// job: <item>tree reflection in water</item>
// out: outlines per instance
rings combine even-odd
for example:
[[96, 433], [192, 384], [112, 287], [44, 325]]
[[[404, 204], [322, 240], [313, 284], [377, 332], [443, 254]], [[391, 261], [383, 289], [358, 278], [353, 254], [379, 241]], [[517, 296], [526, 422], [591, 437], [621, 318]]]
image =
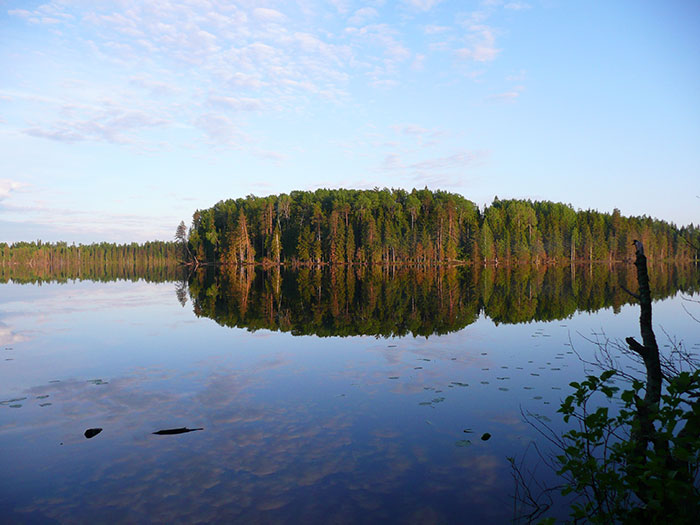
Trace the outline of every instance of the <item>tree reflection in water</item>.
[[[364, 266], [342, 265], [291, 269], [238, 266], [204, 269], [189, 276], [189, 290], [196, 315], [211, 318], [223, 326], [290, 332], [295, 335], [339, 336], [370, 335], [387, 337], [409, 335], [426, 336], [457, 331], [474, 322], [482, 313], [497, 323], [518, 323], [564, 319], [579, 311], [591, 312], [612, 307], [615, 311], [632, 300], [623, 288], [633, 288], [636, 279], [633, 265], [593, 265], [488, 267], [454, 266], [423, 267], [403, 266]], [[661, 265], [652, 274], [654, 299], [669, 297], [677, 292], [694, 293], [700, 289], [700, 277], [694, 265]]]

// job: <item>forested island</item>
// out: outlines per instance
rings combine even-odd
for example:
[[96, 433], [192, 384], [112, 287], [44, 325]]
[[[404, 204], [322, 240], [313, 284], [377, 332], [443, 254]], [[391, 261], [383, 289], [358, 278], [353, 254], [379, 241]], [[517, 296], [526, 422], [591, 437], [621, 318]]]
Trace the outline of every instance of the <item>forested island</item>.
[[[220, 263], [226, 265], [261, 263], [266, 264], [425, 264], [429, 265], [464, 262], [485, 263], [535, 263], [561, 261], [624, 261], [633, 257], [632, 241], [640, 238], [650, 259], [698, 260], [700, 241], [700, 229], [692, 225], [680, 228], [670, 223], [648, 217], [623, 217], [617, 208], [611, 213], [575, 210], [569, 205], [545, 201], [513, 200], [495, 200], [481, 212], [477, 205], [460, 195], [443, 191], [387, 189], [379, 190], [320, 189], [315, 191], [296, 191], [286, 194], [225, 200], [208, 209], [195, 211], [187, 240], [188, 255], [199, 263]], [[186, 230], [183, 222], [180, 231], [183, 243]]]
[[387, 189], [380, 190], [320, 189], [262, 197], [250, 196], [222, 201], [210, 208], [195, 211], [190, 228], [183, 221], [176, 229], [175, 240], [124, 244], [102, 243], [83, 245], [37, 242], [0, 243], [0, 274], [22, 267], [29, 273], [102, 274], [126, 276], [137, 271], [184, 263], [192, 266], [253, 264], [272, 265], [365, 264], [392, 265], [396, 264], [433, 265], [469, 263], [480, 264], [534, 264], [559, 262], [628, 261], [633, 257], [632, 241], [637, 238], [643, 242], [648, 257], [653, 260], [697, 261], [700, 257], [700, 228], [693, 225], [680, 227], [665, 221], [648, 217], [624, 217], [617, 208], [610, 214], [593, 210], [577, 211], [570, 205], [545, 201], [513, 200], [495, 200], [483, 209], [460, 195], [443, 191]]

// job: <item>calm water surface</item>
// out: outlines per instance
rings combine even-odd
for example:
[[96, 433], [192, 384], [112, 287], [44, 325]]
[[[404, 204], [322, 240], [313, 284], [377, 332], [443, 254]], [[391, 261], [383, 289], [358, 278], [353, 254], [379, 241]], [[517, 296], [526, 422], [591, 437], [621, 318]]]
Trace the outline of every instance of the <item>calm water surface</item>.
[[[350, 312], [352, 304], [368, 304], [366, 285], [355, 285], [355, 299], [342, 301], [335, 315], [317, 312], [317, 325], [307, 321], [308, 336], [294, 323], [324, 303], [327, 292], [312, 287], [305, 300], [305, 284], [295, 276], [283, 275], [280, 283], [258, 275], [245, 279], [190, 278], [190, 294], [183, 294], [182, 283], [82, 282], [0, 285], [0, 521], [22, 523], [147, 522], [346, 523], [367, 522], [460, 523], [508, 523], [513, 517], [513, 483], [507, 456], [521, 457], [537, 434], [523, 420], [521, 409], [559, 426], [556, 410], [570, 383], [586, 373], [574, 350], [587, 358], [595, 348], [583, 338], [604, 330], [611, 339], [638, 334], [638, 307], [619, 303], [593, 312], [576, 312], [555, 320], [513, 324], [491, 320], [481, 281], [466, 287], [458, 275], [455, 296], [433, 290], [377, 304], [387, 321], [371, 335], [332, 336], [328, 331], [341, 316], [344, 333], [352, 333], [372, 311]], [[694, 284], [682, 294], [671, 290], [654, 305], [655, 326], [675, 336], [693, 351], [700, 348], [699, 327], [682, 308], [698, 307], [681, 298], [692, 296]], [[455, 299], [438, 335], [414, 336], [417, 319], [432, 318], [430, 312], [420, 312], [419, 296]], [[152, 432], [183, 427], [203, 429], [174, 435], [156, 435]], [[414, 322], [409, 324], [400, 306], [413, 304]], [[386, 336], [392, 315], [402, 336]], [[89, 440], [83, 434], [90, 428], [104, 429]], [[658, 329], [660, 344], [669, 344]], [[292, 311], [295, 303], [308, 313]], [[440, 310], [430, 302], [421, 307]], [[384, 286], [377, 296], [388, 296]]]

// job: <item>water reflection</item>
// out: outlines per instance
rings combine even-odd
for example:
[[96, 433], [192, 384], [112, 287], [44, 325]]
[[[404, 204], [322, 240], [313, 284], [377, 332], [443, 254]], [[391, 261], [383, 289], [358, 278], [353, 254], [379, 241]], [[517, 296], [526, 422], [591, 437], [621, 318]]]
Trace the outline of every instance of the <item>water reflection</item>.
[[[244, 269], [193, 275], [187, 287], [199, 319], [174, 299], [173, 284], [119, 283], [74, 283], [39, 286], [2, 285], [0, 292], [0, 317], [11, 334], [33, 334], [0, 351], [17, 359], [0, 362], [0, 469], [13, 474], [0, 478], [0, 515], [8, 522], [59, 522], [414, 523], [507, 523], [511, 515], [512, 479], [506, 457], [519, 454], [534, 436], [520, 416], [521, 406], [546, 421], [558, 421], [556, 410], [569, 382], [580, 378], [580, 364], [569, 345], [570, 334], [604, 326], [613, 337], [627, 336], [638, 321], [638, 308], [621, 306], [629, 299], [616, 286], [635, 277], [624, 273], [606, 274], [601, 266], [568, 269], [492, 269], [446, 268], [436, 271], [350, 267], [306, 269], [298, 273]], [[671, 269], [675, 276], [652, 274], [659, 296], [698, 289], [698, 276]], [[684, 331], [672, 324], [683, 312], [676, 298], [655, 306], [655, 318], [697, 347], [697, 324]], [[290, 337], [299, 334], [445, 334], [439, 337], [382, 339], [373, 337]], [[612, 305], [597, 316], [578, 315], [565, 322], [522, 324], [531, 317], [549, 319]], [[249, 330], [223, 329], [208, 318]], [[85, 431], [104, 429], [87, 440]]]
[[[263, 269], [244, 266], [201, 271], [190, 275], [189, 290], [196, 315], [208, 317], [225, 326], [290, 332], [295, 335], [340, 336], [363, 335], [388, 336], [424, 336], [455, 332], [476, 321], [481, 312], [497, 323], [518, 323], [566, 319], [578, 311], [592, 312], [611, 307], [616, 311], [633, 299], [623, 288], [634, 289], [636, 280], [633, 265], [596, 265], [583, 266], [449, 267], [438, 268], [363, 266], [305, 267], [297, 270]], [[700, 289], [700, 275], [694, 266], [662, 265], [652, 273], [655, 299], [669, 297], [678, 292], [693, 293]], [[182, 288], [178, 288], [178, 300], [182, 303]]]
[[60, 265], [56, 268], [39, 265], [10, 265], [0, 264], [0, 284], [10, 282], [22, 284], [63, 283], [71, 281], [89, 281], [106, 282], [122, 280], [131, 281], [143, 281], [156, 283], [182, 280], [187, 275], [187, 271], [176, 260], [162, 261], [150, 261], [137, 264], [114, 260], [87, 260], [77, 264]]

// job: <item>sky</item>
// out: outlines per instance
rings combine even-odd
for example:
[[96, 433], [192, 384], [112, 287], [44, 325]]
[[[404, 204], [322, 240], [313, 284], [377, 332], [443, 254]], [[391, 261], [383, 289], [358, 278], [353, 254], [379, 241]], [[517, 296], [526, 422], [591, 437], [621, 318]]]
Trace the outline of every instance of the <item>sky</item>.
[[575, 209], [620, 210], [625, 215], [648, 215], [681, 225], [700, 222], [700, 2], [635, 0], [609, 2], [574, 0], [223, 1], [213, 0], [55, 0], [47, 2], [0, 0], [0, 243], [33, 240], [77, 242], [170, 240], [180, 220], [190, 223], [193, 212], [225, 199], [321, 188], [429, 188], [459, 193], [482, 207], [494, 199], [519, 198], [570, 203]]

